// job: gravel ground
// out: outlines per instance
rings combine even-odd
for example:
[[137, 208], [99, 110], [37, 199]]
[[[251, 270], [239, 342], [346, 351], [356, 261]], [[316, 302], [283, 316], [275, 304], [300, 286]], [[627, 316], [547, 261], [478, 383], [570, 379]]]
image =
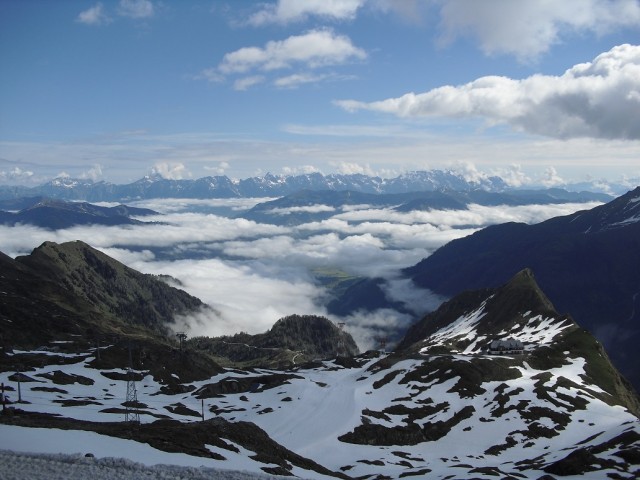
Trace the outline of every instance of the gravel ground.
[[206, 468], [183, 467], [164, 465], [153, 466], [149, 467], [129, 460], [113, 458], [93, 458], [80, 455], [19, 453], [0, 450], [0, 480], [129, 480], [133, 478], [139, 479], [143, 478], [167, 480], [208, 480], [212, 479], [229, 480], [276, 480], [280, 477]]

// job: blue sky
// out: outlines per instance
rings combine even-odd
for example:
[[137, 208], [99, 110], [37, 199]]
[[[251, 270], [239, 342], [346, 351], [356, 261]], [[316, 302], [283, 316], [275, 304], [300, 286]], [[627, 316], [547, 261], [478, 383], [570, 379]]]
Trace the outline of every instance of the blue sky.
[[127, 183], [154, 172], [173, 179], [225, 174], [236, 179], [271, 173], [364, 173], [391, 177], [413, 169], [452, 168], [473, 175], [500, 174], [515, 186], [525, 183], [552, 185], [593, 177], [614, 180], [640, 176], [640, 2], [636, 0], [449, 0], [283, 0], [268, 2], [233, 1], [73, 0], [0, 0], [0, 184], [37, 184], [59, 175]]

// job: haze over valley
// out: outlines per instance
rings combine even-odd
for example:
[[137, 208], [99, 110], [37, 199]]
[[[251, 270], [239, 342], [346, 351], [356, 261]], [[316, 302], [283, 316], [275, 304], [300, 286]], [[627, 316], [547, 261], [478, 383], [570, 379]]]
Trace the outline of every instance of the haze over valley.
[[[412, 314], [386, 309], [375, 313], [365, 312], [340, 319], [354, 335], [361, 349], [375, 347], [374, 337], [405, 329], [418, 316], [434, 309], [444, 298], [415, 289], [399, 275], [401, 269], [410, 267], [450, 240], [468, 235], [488, 225], [507, 222], [537, 223], [552, 217], [594, 207], [601, 202], [506, 206], [483, 206], [474, 204], [463, 210], [417, 210], [402, 212], [392, 207], [378, 208], [368, 205], [346, 205], [336, 208], [323, 205], [308, 205], [307, 211], [329, 211], [330, 218], [292, 226], [258, 223], [241, 217], [253, 207], [270, 199], [236, 199], [157, 199], [135, 202], [129, 205], [155, 211], [159, 214], [137, 217], [143, 224], [116, 226], [83, 225], [57, 230], [44, 229], [31, 225], [0, 226], [0, 250], [13, 257], [26, 254], [46, 241], [63, 242], [81, 240], [142, 272], [173, 277], [179, 281], [178, 286], [212, 306], [219, 315], [181, 319], [178, 330], [184, 329], [191, 335], [215, 336], [240, 332], [259, 333], [266, 330], [278, 319], [294, 313], [327, 315], [326, 305], [332, 292], [322, 284], [323, 277], [381, 277], [387, 279], [385, 289], [391, 297], [405, 304]], [[276, 213], [286, 219], [290, 212], [283, 209]]]

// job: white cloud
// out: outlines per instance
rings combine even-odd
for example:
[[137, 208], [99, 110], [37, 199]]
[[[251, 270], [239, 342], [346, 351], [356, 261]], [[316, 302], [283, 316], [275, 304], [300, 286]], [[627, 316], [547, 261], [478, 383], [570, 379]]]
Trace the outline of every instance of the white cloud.
[[511, 187], [517, 188], [532, 182], [531, 178], [528, 177], [522, 170], [521, 165], [517, 164], [512, 164], [505, 168], [498, 168], [492, 171], [491, 175], [500, 177], [505, 183]]
[[118, 7], [118, 13], [122, 16], [137, 19], [152, 17], [154, 14], [154, 8], [152, 2], [148, 0], [120, 0]]
[[636, 27], [640, 21], [640, 4], [635, 0], [567, 0], [560, 2], [553, 0], [488, 0], [480, 2], [476, 0], [279, 0], [275, 3], [262, 4], [257, 12], [251, 15], [246, 23], [255, 26], [270, 24], [287, 24], [307, 21], [314, 17], [329, 21], [353, 21], [362, 12], [370, 11], [385, 14], [393, 14], [413, 23], [421, 24], [431, 11], [438, 16], [439, 39], [442, 44], [446, 45], [461, 37], [469, 37], [486, 56], [503, 54], [516, 56], [520, 61], [529, 62], [548, 52], [553, 45], [560, 44], [569, 35], [602, 35], [628, 27]]
[[558, 174], [557, 170], [553, 167], [547, 167], [544, 172], [542, 177], [539, 182], [546, 187], [552, 187], [560, 185], [566, 184], [566, 181], [561, 178]]
[[211, 172], [215, 175], [221, 176], [225, 174], [226, 170], [230, 169], [230, 165], [228, 162], [224, 161], [220, 161], [217, 166], [204, 166], [203, 169], [207, 171]]
[[12, 182], [13, 181], [27, 181], [34, 176], [34, 172], [30, 170], [25, 170], [19, 167], [15, 167], [8, 170], [4, 170], [0, 171], [0, 180]]
[[264, 4], [261, 9], [249, 17], [248, 24], [256, 26], [267, 24], [284, 24], [303, 21], [313, 16], [331, 20], [351, 20], [355, 18], [357, 10], [367, 1], [365, 0], [279, 0], [276, 4]]
[[480, 48], [486, 55], [501, 54], [515, 55], [522, 61], [534, 60], [546, 52], [555, 44], [560, 43], [566, 33], [581, 34], [588, 33], [600, 35], [621, 28], [638, 25], [640, 21], [640, 4], [635, 0], [565, 0], [560, 2], [553, 0], [490, 0], [479, 2], [475, 0], [450, 0], [442, 3], [440, 10], [442, 34], [442, 41], [448, 43], [461, 36], [468, 36], [476, 38]]
[[317, 83], [325, 80], [330, 77], [330, 75], [324, 74], [302, 73], [298, 73], [287, 76], [278, 78], [274, 81], [274, 85], [279, 88], [296, 88], [301, 85], [312, 83]]
[[[257, 84], [269, 81], [277, 88], [296, 88], [302, 85], [332, 80], [345, 80], [353, 77], [332, 72], [320, 73], [309, 71], [366, 59], [367, 55], [365, 51], [355, 46], [347, 36], [339, 35], [328, 29], [315, 29], [300, 35], [295, 35], [279, 41], [269, 41], [262, 47], [257, 46], [245, 47], [226, 54], [216, 68], [208, 68], [191, 77], [195, 80], [204, 80], [214, 83], [223, 82], [228, 76], [243, 75], [234, 81], [234, 90], [245, 90]], [[305, 71], [271, 79], [267, 76], [269, 72], [302, 67]]]
[[190, 317], [177, 319], [181, 328], [187, 329], [190, 335], [207, 335], [212, 336], [233, 334], [242, 331], [255, 334], [265, 332], [280, 318], [294, 313], [325, 314], [324, 310], [317, 306], [316, 300], [323, 294], [300, 269], [276, 270], [271, 266], [258, 263], [240, 265], [215, 259], [199, 260], [190, 260], [167, 262], [140, 263], [132, 265], [147, 273], [168, 273], [181, 281], [183, 289], [196, 296], [213, 308]]
[[382, 284], [381, 287], [389, 299], [400, 302], [410, 311], [421, 317], [427, 313], [433, 311], [439, 307], [447, 298], [426, 289], [416, 287], [412, 280], [407, 278], [391, 278]]
[[327, 205], [319, 204], [313, 205], [282, 208], [274, 208], [269, 211], [269, 213], [280, 215], [289, 215], [293, 213], [313, 213], [330, 212], [334, 212], [335, 208]]
[[367, 110], [389, 113], [402, 117], [419, 117], [432, 116], [462, 118], [482, 117], [490, 124], [507, 124], [519, 131], [561, 139], [584, 137], [608, 139], [640, 139], [640, 100], [636, 100], [635, 94], [640, 91], [640, 47], [626, 44], [615, 47], [597, 57], [593, 62], [576, 65], [560, 76], [535, 75], [521, 80], [493, 76], [483, 77], [462, 86], [444, 86], [420, 94], [408, 93], [400, 97], [368, 103], [351, 100], [337, 101], [336, 104], [348, 111]]
[[[395, 334], [399, 331], [405, 330], [416, 320], [413, 316], [406, 314], [402, 314], [394, 310], [386, 309], [379, 309], [374, 312], [360, 311], [346, 317], [341, 317], [335, 320], [345, 323], [345, 331], [352, 335], [361, 351], [366, 351], [372, 349], [379, 349], [381, 339], [387, 340], [389, 336]], [[388, 350], [393, 347], [390, 343], [385, 347]]]
[[234, 83], [234, 90], [241, 91], [247, 90], [251, 87], [259, 84], [265, 82], [265, 77], [261, 75], [256, 75], [254, 76], [244, 77], [236, 80]]
[[174, 180], [178, 180], [190, 177], [192, 176], [183, 163], [175, 162], [177, 163], [169, 162], [158, 162], [152, 167], [151, 172], [154, 175], [160, 175], [162, 178]]
[[336, 169], [339, 173], [348, 175], [357, 174], [361, 174], [366, 175], [375, 176], [375, 173], [371, 167], [367, 164], [362, 164], [354, 162], [340, 162], [335, 165]]
[[226, 77], [219, 72], [217, 68], [213, 67], [208, 68], [204, 69], [198, 74], [192, 75], [188, 75], [185, 77], [195, 80], [203, 80], [207, 81], [211, 83], [220, 83], [224, 81]]
[[282, 168], [283, 175], [303, 175], [315, 173], [319, 173], [321, 171], [313, 165], [300, 165], [295, 167], [286, 166]]
[[332, 31], [327, 29], [316, 29], [301, 35], [289, 37], [281, 41], [270, 41], [263, 47], [245, 47], [225, 55], [218, 68], [221, 73], [228, 74], [244, 73], [253, 70], [269, 71], [290, 68], [294, 65], [303, 65], [310, 68], [341, 64], [353, 60], [364, 60], [367, 56], [365, 51], [354, 46], [348, 37], [336, 34]]
[[465, 161], [457, 162], [454, 166], [453, 171], [459, 174], [468, 182], [480, 182], [487, 179], [489, 175], [477, 169], [476, 165], [471, 162]]
[[103, 25], [111, 22], [111, 18], [105, 13], [104, 9], [103, 4], [99, 2], [92, 7], [82, 12], [77, 16], [76, 21], [83, 24], [88, 25]]
[[103, 175], [102, 166], [99, 164], [95, 164], [93, 167], [86, 171], [79, 174], [77, 178], [84, 179], [89, 179], [95, 182], [100, 179]]

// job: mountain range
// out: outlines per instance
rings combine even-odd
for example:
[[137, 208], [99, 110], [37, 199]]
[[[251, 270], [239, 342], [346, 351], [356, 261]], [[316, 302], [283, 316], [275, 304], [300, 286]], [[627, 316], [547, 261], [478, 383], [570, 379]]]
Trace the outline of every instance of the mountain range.
[[[84, 431], [145, 444], [171, 458], [177, 451], [197, 459], [199, 465], [307, 478], [402, 478], [410, 476], [433, 478], [552, 478], [569, 475], [585, 478], [635, 478], [640, 471], [640, 402], [634, 391], [613, 367], [602, 345], [569, 316], [558, 313], [529, 270], [523, 269], [501, 286], [462, 292], [413, 325], [395, 351], [389, 354], [373, 351], [358, 354], [351, 348], [352, 340], [327, 320], [302, 314], [284, 318], [263, 335], [206, 339], [195, 338], [179, 347], [170, 332], [119, 307], [143, 297], [160, 324], [168, 327], [172, 320], [159, 314], [181, 308], [201, 311], [205, 306], [159, 279], [135, 272], [78, 241], [59, 245], [48, 242], [26, 257], [0, 257], [0, 319], [3, 329], [3, 347], [0, 357], [0, 379], [5, 385], [10, 408], [0, 419], [6, 434], [0, 441], [0, 449], [12, 449], [11, 437], [21, 429], [35, 428], [56, 434], [60, 444]], [[279, 348], [291, 358], [277, 369], [232, 363], [237, 350], [223, 351], [224, 341], [246, 349]], [[521, 341], [523, 353], [488, 354], [487, 347], [496, 341]], [[102, 329], [102, 343], [87, 334], [86, 328]], [[228, 368], [217, 365], [213, 355], [227, 354]], [[140, 418], [140, 424], [120, 421], [133, 413]], [[313, 355], [296, 359], [291, 353], [314, 350]], [[131, 385], [137, 385], [135, 401], [130, 400]], [[30, 443], [31, 450], [39, 444], [40, 432]]]
[[561, 189], [533, 190], [511, 190], [503, 192], [491, 192], [483, 190], [455, 190], [444, 189], [436, 191], [413, 191], [405, 193], [385, 194], [364, 193], [355, 191], [301, 190], [274, 200], [260, 203], [239, 216], [261, 223], [281, 225], [295, 225], [326, 220], [345, 207], [366, 205], [370, 208], [385, 208], [398, 212], [438, 210], [465, 210], [472, 204], [487, 206], [507, 205], [511, 206], [537, 204], [542, 205], [568, 203], [572, 202], [579, 203], [596, 201], [607, 202], [613, 199], [609, 195], [589, 192], [571, 192]]
[[[349, 191], [374, 194], [394, 194], [421, 191], [466, 191], [481, 190], [495, 192], [514, 190], [502, 178], [481, 176], [471, 181], [463, 175], [450, 170], [410, 171], [394, 178], [384, 178], [359, 174], [328, 174], [315, 173], [299, 175], [266, 175], [237, 180], [224, 176], [212, 176], [195, 179], [167, 179], [157, 175], [148, 176], [129, 184], [120, 185], [103, 181], [97, 182], [82, 179], [58, 178], [37, 187], [13, 186], [0, 186], [0, 200], [39, 196], [65, 200], [80, 200], [92, 202], [130, 202], [136, 200], [155, 198], [199, 198], [280, 197], [304, 190]], [[601, 189], [601, 182], [564, 185], [566, 189], [572, 191], [590, 191], [616, 195], [624, 192], [627, 188], [621, 185], [607, 184], [607, 188]]]

